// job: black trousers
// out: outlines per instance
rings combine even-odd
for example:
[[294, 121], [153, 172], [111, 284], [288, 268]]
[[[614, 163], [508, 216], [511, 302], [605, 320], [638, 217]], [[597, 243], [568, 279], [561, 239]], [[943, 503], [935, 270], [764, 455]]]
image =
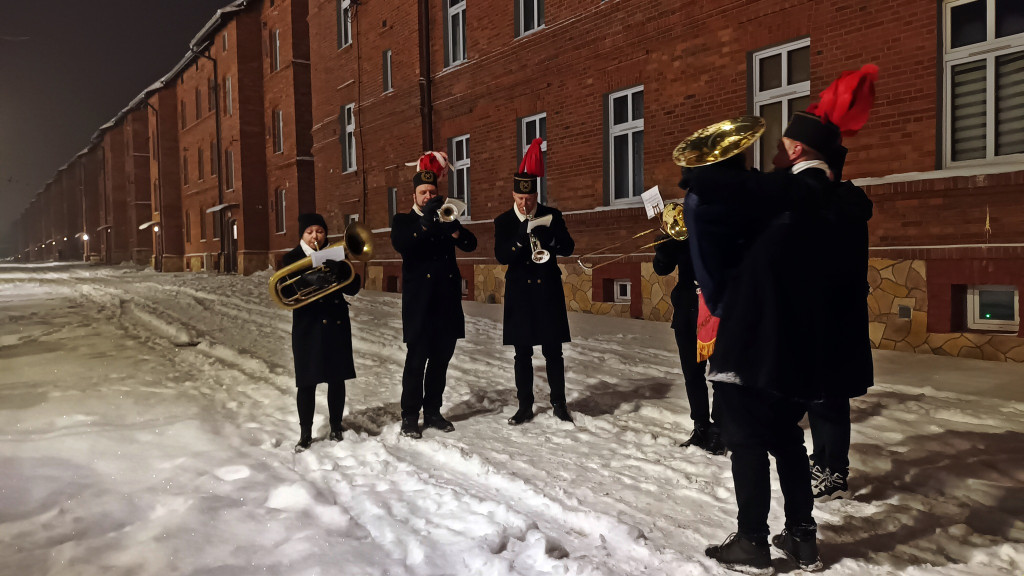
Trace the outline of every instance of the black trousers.
[[691, 329], [675, 329], [674, 332], [685, 382], [685, 389], [690, 408], [690, 416], [692, 421], [696, 423], [705, 423], [711, 421], [712, 415], [709, 405], [709, 392], [705, 376], [707, 361], [697, 362], [696, 311], [683, 310], [676, 313], [686, 313], [693, 316], [691, 323], [689, 318], [686, 325]]
[[[519, 406], [523, 408], [532, 408], [535, 399], [533, 392], [533, 367], [532, 362], [533, 346], [525, 345], [515, 345], [514, 370]], [[552, 405], [565, 404], [566, 400], [565, 395], [564, 360], [562, 354], [562, 346], [560, 342], [541, 345], [541, 350], [546, 362], [546, 371], [550, 389], [550, 398]]]
[[839, 473], [845, 477], [849, 470], [849, 455], [851, 428], [849, 399], [841, 398], [808, 403], [807, 410], [813, 445], [812, 458], [816, 465], [827, 468], [833, 473]]
[[[300, 425], [303, 431], [312, 429], [315, 407], [316, 384], [311, 386], [301, 386], [297, 388], [296, 401]], [[328, 400], [329, 420], [332, 431], [340, 429], [344, 409], [346, 392], [345, 380], [328, 384]]]
[[769, 534], [768, 518], [770, 507], [771, 494], [769, 454], [775, 457], [783, 497], [787, 530], [802, 538], [814, 534], [817, 529], [812, 516], [813, 500], [807, 454], [803, 442], [804, 434], [799, 424], [805, 412], [805, 402], [786, 398], [764, 390], [728, 383], [714, 382], [715, 400], [719, 405], [724, 442], [731, 451], [732, 471], [738, 509], [738, 532], [753, 542], [766, 542]]
[[421, 408], [425, 413], [439, 414], [442, 404], [442, 397], [446, 384], [447, 369], [454, 352], [457, 339], [439, 338], [441, 339], [421, 339], [407, 343], [407, 354], [403, 371], [402, 384], [401, 409], [403, 418], [418, 418]]

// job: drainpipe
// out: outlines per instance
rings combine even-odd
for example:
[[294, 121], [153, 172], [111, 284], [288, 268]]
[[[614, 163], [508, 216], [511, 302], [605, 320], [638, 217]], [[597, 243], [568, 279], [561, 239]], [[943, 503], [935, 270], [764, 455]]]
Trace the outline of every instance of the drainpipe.
[[419, 80], [421, 104], [421, 120], [422, 132], [421, 137], [422, 151], [428, 151], [433, 150], [432, 127], [432, 102], [431, 89], [430, 48], [429, 17], [429, 0], [418, 0], [418, 16], [419, 58], [420, 76]]
[[[212, 62], [213, 66], [214, 81], [213, 85], [215, 109], [215, 124], [217, 147], [218, 161], [218, 205], [224, 204], [223, 173], [222, 160], [221, 156], [222, 148], [221, 125], [221, 116], [219, 92], [219, 81], [217, 60], [202, 52], [196, 50], [190, 46], [190, 51], [195, 55], [206, 59]], [[220, 252], [219, 257], [222, 270], [226, 272], [233, 270], [234, 266], [230, 266], [226, 261], [227, 251], [225, 245], [228, 235], [224, 221], [224, 210], [222, 209], [217, 211], [221, 222]]]

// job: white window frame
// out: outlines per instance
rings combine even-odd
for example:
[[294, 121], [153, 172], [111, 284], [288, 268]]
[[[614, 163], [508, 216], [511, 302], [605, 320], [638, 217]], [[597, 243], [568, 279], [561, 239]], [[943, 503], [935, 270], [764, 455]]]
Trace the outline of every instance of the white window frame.
[[[445, 39], [447, 59], [446, 67], [457, 65], [468, 60], [468, 52], [466, 44], [467, 29], [466, 18], [466, 0], [444, 0], [445, 12], [445, 29], [448, 35]], [[452, 18], [457, 18], [457, 26], [452, 26]], [[458, 51], [454, 50], [458, 39]]]
[[[995, 0], [947, 0], [943, 6], [943, 87], [942, 106], [943, 146], [943, 166], [954, 167], [996, 163], [1018, 163], [1024, 160], [1024, 153], [995, 156], [996, 136], [996, 85], [995, 62], [999, 56], [1024, 51], [1024, 33], [999, 38], [995, 37], [996, 18], [995, 9]], [[982, 60], [986, 61], [986, 135], [986, 154], [984, 158], [956, 161], [952, 159], [953, 149], [952, 90], [952, 67]], [[986, 41], [952, 49], [952, 41], [951, 12], [952, 8], [974, 2], [981, 1], [986, 2]]]
[[342, 111], [344, 131], [342, 142], [342, 165], [343, 173], [354, 172], [357, 168], [355, 133], [354, 103], [345, 106]]
[[337, 48], [339, 50], [352, 44], [351, 15], [351, 0], [338, 0], [337, 7], [337, 13], [338, 17], [337, 24], [338, 33], [337, 40]]
[[[635, 203], [639, 201], [641, 195], [644, 191], [643, 186], [637, 190], [633, 189], [633, 176], [636, 168], [633, 164], [633, 157], [632, 152], [635, 133], [644, 133], [644, 118], [632, 119], [620, 124], [614, 124], [614, 102], [617, 97], [628, 96], [631, 103], [634, 95], [644, 91], [644, 85], [634, 87], [609, 94], [607, 98], [608, 115], [607, 120], [608, 132], [608, 152], [609, 200], [610, 204]], [[628, 144], [630, 150], [629, 159], [629, 189], [625, 198], [616, 198], [615, 182], [616, 178], [614, 157], [615, 143], [615, 137], [624, 134], [629, 135]], [[632, 104], [626, 108], [632, 112]], [[641, 165], [640, 170], [644, 170]]]
[[227, 53], [229, 49], [229, 40], [228, 33], [226, 30], [222, 35], [222, 53]]
[[273, 128], [272, 132], [273, 144], [273, 150], [274, 154], [283, 154], [284, 150], [284, 133], [283, 111], [279, 109], [275, 109], [272, 113], [272, 124]]
[[[544, 27], [544, 10], [545, 0], [516, 0], [516, 26], [517, 36], [521, 36], [532, 33]], [[533, 7], [534, 21], [529, 23], [525, 21], [525, 6], [530, 3]], [[531, 27], [527, 28], [528, 23]]]
[[287, 230], [286, 221], [287, 223], [286, 200], [286, 189], [282, 187], [277, 189], [275, 194], [276, 214], [275, 222], [276, 224], [276, 234], [284, 234]]
[[281, 68], [280, 41], [280, 29], [274, 29], [271, 34], [272, 36], [271, 41], [272, 45], [271, 54], [271, 72], [277, 71]]
[[[985, 330], [1017, 333], [1020, 325], [1019, 293], [1015, 286], [1009, 285], [980, 285], [969, 287], [967, 295], [967, 329], [972, 330]], [[1013, 291], [1014, 321], [998, 320], [992, 320], [980, 318], [980, 296], [979, 291]]]
[[233, 116], [233, 93], [232, 80], [231, 76], [225, 76], [225, 112], [227, 116]]
[[[810, 39], [806, 38], [753, 53], [752, 60], [753, 74], [752, 87], [753, 114], [760, 117], [762, 108], [766, 105], [782, 102], [782, 126], [778, 127], [778, 135], [782, 134], [795, 110], [790, 110], [790, 103], [792, 99], [810, 96], [810, 80], [791, 84], [784, 84], [778, 88], [762, 91], [758, 89], [761, 84], [760, 67], [761, 60], [781, 54], [781, 73], [784, 83], [789, 77], [789, 60], [786, 55], [791, 51], [810, 47]], [[754, 164], [764, 170], [768, 168], [767, 164], [773, 158], [761, 158], [760, 146], [753, 146]]]
[[382, 60], [383, 60], [382, 67], [382, 73], [383, 93], [387, 93], [393, 91], [392, 78], [392, 49], [383, 51]]
[[[531, 116], [522, 118], [520, 122], [519, 131], [519, 138], [521, 142], [520, 158], [522, 158], [532, 141], [532, 138], [528, 136], [528, 129], [532, 124], [537, 137], [545, 139], [541, 146], [541, 150], [544, 156], [545, 166], [546, 164], [546, 152], [548, 148], [548, 142], [546, 136], [546, 113], [540, 113]], [[542, 204], [548, 204], [547, 183], [546, 176], [538, 179], [539, 186], [538, 202]], [[543, 127], [541, 122], [543, 119]]]
[[[471, 190], [470, 177], [470, 171], [471, 161], [469, 151], [470, 134], [465, 134], [452, 138], [449, 156], [451, 173], [449, 177], [451, 185], [451, 196], [465, 203], [467, 207], [463, 219], [469, 220], [471, 212], [471, 203], [470, 194]], [[465, 185], [465, 189], [460, 191], [458, 183], [460, 174]], [[464, 155], [460, 156], [457, 152], [460, 141], [463, 145], [462, 149]]]
[[[626, 304], [631, 303], [631, 280], [627, 279], [615, 279], [613, 282], [613, 303]], [[620, 295], [620, 288], [625, 288], [626, 295]]]
[[389, 213], [388, 225], [390, 226], [391, 218], [399, 212], [399, 206], [398, 187], [388, 187]]

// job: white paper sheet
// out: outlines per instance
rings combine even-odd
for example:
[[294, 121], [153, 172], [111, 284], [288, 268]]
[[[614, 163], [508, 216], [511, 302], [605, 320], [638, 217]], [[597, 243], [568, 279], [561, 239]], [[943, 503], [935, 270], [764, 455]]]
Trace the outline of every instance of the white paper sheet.
[[641, 195], [649, 219], [653, 218], [664, 210], [664, 202], [660, 193], [659, 187], [656, 185]]
[[312, 253], [312, 267], [315, 268], [321, 266], [326, 260], [333, 260], [340, 261], [345, 259], [345, 253], [343, 245], [337, 245], [318, 251]]

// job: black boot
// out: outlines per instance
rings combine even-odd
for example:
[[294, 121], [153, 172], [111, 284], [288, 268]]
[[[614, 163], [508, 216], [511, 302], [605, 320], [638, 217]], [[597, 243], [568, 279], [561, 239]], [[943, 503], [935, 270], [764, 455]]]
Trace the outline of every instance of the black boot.
[[557, 418], [562, 421], [573, 423], [573, 420], [567, 408], [566, 404], [562, 403], [557, 404], [553, 404], [553, 415]]
[[418, 439], [422, 437], [421, 431], [418, 422], [418, 416], [416, 417], [403, 417], [401, 428], [401, 435], [404, 436]]
[[302, 426], [300, 432], [300, 439], [293, 449], [297, 454], [310, 448], [312, 443], [311, 426]]
[[707, 442], [707, 433], [712, 424], [708, 421], [703, 422], [695, 422], [693, 431], [688, 439], [679, 445], [681, 447], [695, 446], [703, 449]]
[[784, 529], [782, 533], [772, 538], [772, 544], [797, 563], [803, 571], [813, 571], [820, 570], [823, 566], [819, 556], [815, 533], [813, 530], [805, 534], [799, 540], [788, 529]]
[[514, 426], [520, 425], [524, 423], [532, 420], [534, 416], [534, 412], [532, 411], [532, 407], [520, 407], [512, 417], [508, 419], [508, 424]]
[[722, 439], [721, 430], [717, 424], [711, 424], [706, 434], [707, 441], [705, 446], [702, 446], [703, 449], [714, 455], [726, 455], [727, 449]]
[[723, 544], [707, 547], [705, 553], [708, 557], [714, 559], [724, 567], [739, 572], [759, 576], [770, 576], [776, 573], [771, 563], [771, 554], [767, 542], [758, 544], [740, 534], [734, 533], [727, 538]]
[[453, 424], [442, 416], [440, 413], [433, 414], [429, 413], [424, 413], [424, 428], [434, 428], [442, 431], [443, 432], [452, 432], [455, 428]]

